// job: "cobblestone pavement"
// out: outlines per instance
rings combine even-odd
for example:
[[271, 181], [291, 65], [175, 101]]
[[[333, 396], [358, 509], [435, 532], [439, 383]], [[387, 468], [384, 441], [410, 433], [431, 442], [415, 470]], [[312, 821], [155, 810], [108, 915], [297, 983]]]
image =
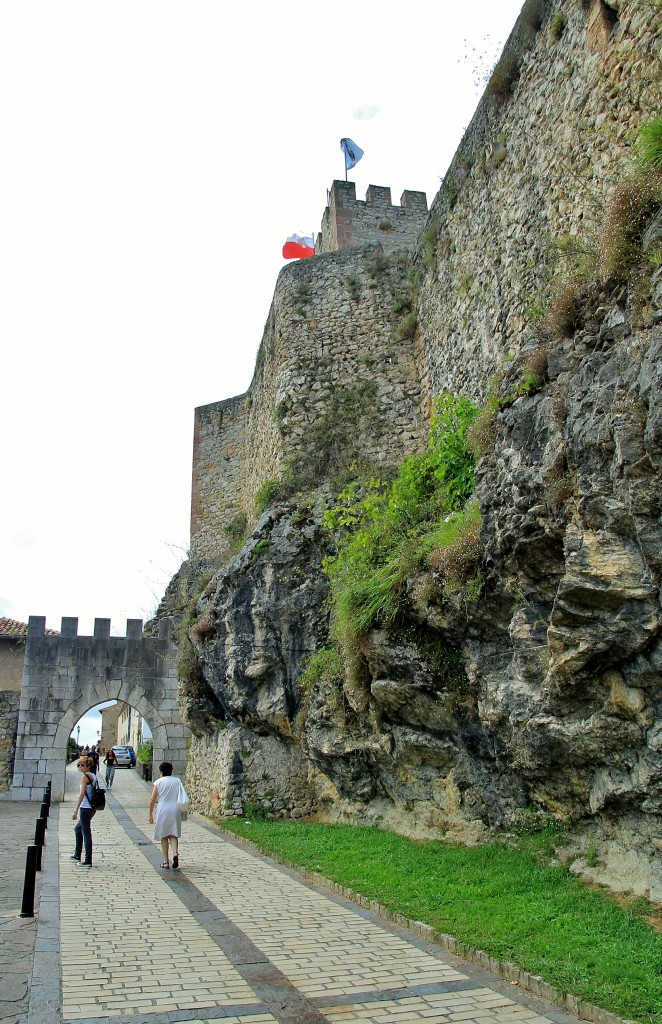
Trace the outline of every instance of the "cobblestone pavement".
[[[94, 868], [85, 871], [69, 859], [73, 844], [72, 810], [79, 776], [69, 769], [66, 802], [53, 810], [46, 861], [52, 861], [52, 874], [45, 869], [28, 1012], [14, 1020], [34, 1024], [82, 1021], [98, 1024], [168, 1024], [220, 1020], [227, 1024], [328, 1024], [334, 1022], [459, 1024], [464, 1021], [479, 1024], [572, 1024], [573, 1018], [527, 994], [514, 991], [501, 981], [322, 889], [302, 882], [295, 873], [255, 854], [195, 817], [186, 822], [180, 848], [181, 869], [160, 870], [160, 847], [152, 842], [147, 809], [151, 787], [127, 770], [118, 770], [106, 809], [93, 818]], [[55, 930], [48, 908], [56, 897], [60, 917]], [[59, 852], [55, 848], [55, 828], [59, 836]]]
[[[27, 1020], [29, 989], [37, 932], [36, 918], [20, 918], [21, 911], [27, 846], [34, 841], [35, 824], [40, 812], [40, 805], [35, 803], [2, 801], [0, 805], [0, 861], [2, 865], [0, 890], [0, 1024], [18, 1024]], [[41, 878], [38, 873], [36, 894], [38, 900]]]

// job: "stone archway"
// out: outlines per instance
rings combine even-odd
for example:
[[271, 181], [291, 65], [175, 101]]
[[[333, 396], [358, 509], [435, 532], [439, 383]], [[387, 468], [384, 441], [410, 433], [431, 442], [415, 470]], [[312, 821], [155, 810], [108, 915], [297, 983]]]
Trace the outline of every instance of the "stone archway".
[[184, 774], [189, 731], [181, 721], [177, 701], [177, 678], [174, 649], [169, 641], [168, 622], [163, 620], [158, 638], [142, 637], [142, 620], [127, 620], [127, 637], [111, 637], [109, 619], [95, 619], [94, 637], [77, 636], [77, 619], [63, 618], [60, 636], [45, 636], [45, 617], [30, 616], [28, 625], [11, 797], [20, 800], [39, 799], [48, 781], [52, 783], [52, 800], [63, 800], [67, 742], [76, 721], [91, 708], [102, 702], [115, 699], [133, 706], [150, 724], [153, 736], [155, 764], [167, 759], [172, 762], [176, 774]]

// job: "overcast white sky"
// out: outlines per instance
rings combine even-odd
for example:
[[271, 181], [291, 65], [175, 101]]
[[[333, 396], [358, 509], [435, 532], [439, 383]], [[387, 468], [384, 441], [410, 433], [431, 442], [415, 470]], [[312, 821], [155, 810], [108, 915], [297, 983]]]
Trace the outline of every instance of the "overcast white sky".
[[80, 633], [91, 633], [94, 616], [113, 618], [113, 632], [123, 634], [127, 616], [149, 618], [188, 544], [193, 409], [244, 392], [249, 385], [287, 234], [317, 232], [332, 179], [345, 177], [339, 139], [349, 135], [366, 153], [351, 176], [362, 199], [369, 183], [391, 186], [394, 202], [405, 188], [425, 190], [431, 201], [481, 93], [476, 82], [507, 37], [521, 6], [520, 0], [469, 0], [457, 5], [418, 0], [390, 6], [382, 0], [283, 1], [228, 5], [216, 0], [117, 0], [112, 5], [82, 0], [4, 0], [0, 6], [0, 332], [2, 348], [2, 500], [0, 504], [0, 614], [25, 621], [31, 613], [46, 615], [48, 627], [59, 628], [61, 615], [78, 615]]

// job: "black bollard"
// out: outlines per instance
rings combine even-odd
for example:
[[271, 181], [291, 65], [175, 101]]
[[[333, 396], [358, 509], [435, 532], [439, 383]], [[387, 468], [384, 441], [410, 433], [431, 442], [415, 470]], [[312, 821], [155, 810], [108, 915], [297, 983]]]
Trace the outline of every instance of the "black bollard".
[[37, 848], [37, 865], [36, 870], [41, 871], [42, 869], [42, 849], [45, 844], [45, 820], [41, 818], [36, 819], [35, 837], [34, 842]]
[[50, 783], [49, 786], [45, 789], [44, 794], [43, 801], [50, 809], [51, 803], [51, 796]]
[[46, 803], [42, 802], [41, 807], [40, 817], [45, 820], [45, 828], [48, 828], [47, 820], [49, 816], [49, 809]]
[[33, 845], [28, 845], [27, 850], [25, 875], [22, 905], [20, 916], [21, 918], [34, 917], [34, 903], [36, 872], [37, 846]]

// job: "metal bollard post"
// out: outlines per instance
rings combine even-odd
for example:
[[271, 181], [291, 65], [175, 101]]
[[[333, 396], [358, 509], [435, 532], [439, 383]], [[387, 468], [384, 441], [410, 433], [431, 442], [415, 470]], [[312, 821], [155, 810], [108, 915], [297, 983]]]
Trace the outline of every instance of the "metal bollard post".
[[34, 904], [36, 873], [36, 861], [37, 847], [34, 845], [28, 845], [27, 850], [25, 875], [22, 905], [20, 915], [21, 918], [34, 917]]
[[42, 848], [45, 844], [45, 820], [39, 817], [36, 821], [35, 835], [34, 842], [37, 848], [37, 863], [36, 870], [41, 871], [42, 869]]
[[51, 803], [51, 794], [50, 783], [44, 791], [43, 801], [50, 809]]
[[42, 801], [41, 806], [40, 816], [45, 822], [45, 828], [48, 828], [47, 820], [49, 816], [49, 809], [46, 803]]

